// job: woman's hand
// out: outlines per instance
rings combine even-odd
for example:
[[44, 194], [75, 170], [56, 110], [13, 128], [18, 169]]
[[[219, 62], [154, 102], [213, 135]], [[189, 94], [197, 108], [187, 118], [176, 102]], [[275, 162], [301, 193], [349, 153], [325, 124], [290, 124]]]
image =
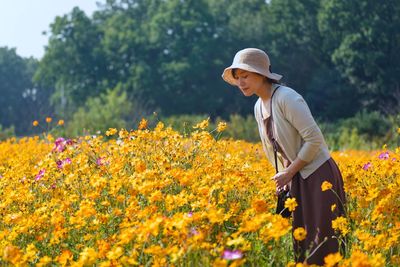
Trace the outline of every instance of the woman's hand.
[[283, 171], [274, 175], [271, 179], [275, 181], [276, 185], [278, 191], [283, 190], [285, 185], [286, 185], [292, 180], [293, 176], [292, 174], [287, 171]]
[[285, 185], [286, 185], [290, 182], [297, 172], [301, 170], [308, 163], [298, 158], [296, 158], [286, 169], [278, 173], [271, 178], [271, 179], [275, 181], [276, 185], [278, 191], [283, 190]]

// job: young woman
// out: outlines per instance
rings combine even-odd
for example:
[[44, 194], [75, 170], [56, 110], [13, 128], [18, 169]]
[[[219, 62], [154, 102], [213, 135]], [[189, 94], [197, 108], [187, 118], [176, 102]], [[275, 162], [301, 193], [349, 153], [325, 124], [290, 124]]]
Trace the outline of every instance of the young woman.
[[[331, 222], [338, 216], [343, 215], [345, 198], [342, 176], [335, 162], [331, 157], [323, 136], [302, 96], [292, 89], [278, 83], [282, 76], [272, 72], [269, 57], [264, 51], [254, 48], [247, 48], [236, 53], [232, 65], [225, 69], [222, 75], [223, 79], [230, 84], [238, 87], [245, 96], [257, 95], [259, 97], [254, 108], [255, 116], [264, 150], [271, 164], [275, 165], [273, 144], [276, 139], [278, 154], [278, 173], [272, 178], [275, 182], [278, 191], [289, 186], [291, 196], [295, 198], [298, 204], [293, 213], [293, 230], [299, 227], [304, 227], [307, 233], [305, 240], [301, 242], [294, 240], [294, 253], [297, 261], [323, 265], [325, 256], [338, 251], [338, 241], [335, 237]], [[324, 181], [329, 182], [336, 194], [330, 190], [322, 191], [321, 186]]]

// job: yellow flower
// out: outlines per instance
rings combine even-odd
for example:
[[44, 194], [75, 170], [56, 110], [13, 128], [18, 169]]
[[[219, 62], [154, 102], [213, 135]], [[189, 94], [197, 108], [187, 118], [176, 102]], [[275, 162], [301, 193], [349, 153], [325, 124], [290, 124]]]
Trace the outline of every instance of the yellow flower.
[[107, 130], [106, 132], [106, 136], [111, 136], [117, 133], [118, 132], [117, 129], [113, 128], [109, 128], [108, 132]]
[[332, 188], [332, 184], [330, 182], [326, 181], [324, 181], [321, 186], [322, 191], [326, 191]]
[[295, 198], [288, 198], [285, 202], [285, 206], [284, 204], [285, 208], [286, 208], [291, 212], [295, 210], [295, 209], [298, 205]]
[[336, 208], [336, 204], [332, 204], [334, 205], [331, 205], [331, 211], [333, 212]]
[[119, 258], [123, 255], [124, 251], [123, 247], [117, 246], [107, 253], [107, 258], [111, 260], [115, 260]]
[[400, 127], [398, 128], [397, 129], [397, 133], [400, 134]]
[[346, 235], [349, 231], [348, 226], [348, 222], [346, 218], [341, 216], [332, 221], [332, 228], [340, 232], [344, 235]]
[[28, 245], [26, 249], [26, 252], [24, 256], [24, 260], [27, 261], [34, 261], [36, 259], [38, 250], [36, 248], [34, 244], [32, 243]]
[[227, 127], [227, 123], [225, 122], [219, 122], [217, 128], [217, 132], [220, 132], [224, 131]]
[[209, 119], [211, 118], [208, 118], [199, 123], [192, 127], [195, 129], [199, 129], [203, 130], [208, 127], [209, 123]]
[[148, 126], [148, 121], [146, 119], [142, 118], [139, 124], [138, 129], [141, 130], [146, 129]]
[[241, 244], [245, 244], [246, 242], [246, 240], [242, 237], [241, 236], [235, 239], [228, 240], [226, 243], [228, 246], [236, 246]]
[[49, 123], [53, 120], [52, 119], [51, 117], [46, 117], [45, 121], [47, 122], [45, 123]]
[[63, 250], [65, 251], [62, 251], [61, 255], [57, 257], [57, 262], [61, 264], [63, 266], [65, 266], [73, 261], [73, 256], [72, 252], [68, 250]]
[[33, 121], [32, 125], [35, 127], [39, 125], [39, 123], [36, 119], [35, 121]]
[[83, 251], [80, 253], [79, 262], [83, 264], [84, 265], [90, 265], [94, 264], [97, 258], [97, 255], [96, 251], [92, 248], [85, 247]]
[[19, 262], [21, 258], [22, 255], [20, 250], [16, 247], [11, 245], [7, 246], [6, 246], [3, 251], [3, 259], [12, 263], [13, 264], [15, 264]]
[[306, 238], [307, 232], [303, 227], [299, 227], [294, 230], [293, 235], [295, 239], [295, 240], [300, 241], [304, 240]]
[[253, 201], [252, 204], [253, 209], [257, 210], [256, 211], [256, 212], [261, 213], [266, 212], [268, 208], [268, 206], [265, 200], [261, 199], [257, 199]]
[[43, 257], [42, 257], [36, 265], [37, 266], [39, 267], [46, 266], [53, 261], [52, 260], [49, 256], [45, 256]]
[[385, 260], [382, 254], [380, 253], [376, 253], [378, 254], [373, 254], [373, 256], [371, 260], [370, 259], [371, 266], [376, 267], [381, 267], [385, 266]]
[[60, 126], [64, 125], [64, 120], [59, 120], [58, 123], [59, 127]]
[[334, 266], [342, 260], [342, 257], [339, 252], [335, 253], [332, 253], [328, 255], [324, 258], [325, 265], [324, 266], [328, 267], [332, 267]]

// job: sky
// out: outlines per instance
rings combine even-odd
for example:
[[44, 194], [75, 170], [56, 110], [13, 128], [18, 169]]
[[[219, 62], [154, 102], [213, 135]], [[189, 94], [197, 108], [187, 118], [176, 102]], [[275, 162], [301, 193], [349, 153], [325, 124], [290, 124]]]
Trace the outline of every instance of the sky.
[[47, 45], [48, 37], [41, 34], [45, 31], [49, 32], [49, 26], [54, 20], [56, 16], [60, 16], [69, 13], [76, 5], [88, 15], [92, 15], [93, 11], [98, 10], [97, 3], [105, 3], [106, 0], [0, 0], [0, 47], [16, 48], [17, 54], [23, 57], [33, 57], [40, 59], [44, 53], [44, 46]]

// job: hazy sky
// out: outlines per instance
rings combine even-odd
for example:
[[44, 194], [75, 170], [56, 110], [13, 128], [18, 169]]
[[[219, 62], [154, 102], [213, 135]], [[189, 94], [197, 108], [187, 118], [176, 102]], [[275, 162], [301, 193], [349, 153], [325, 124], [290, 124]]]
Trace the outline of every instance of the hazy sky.
[[47, 36], [42, 35], [42, 31], [49, 31], [49, 24], [53, 22], [55, 17], [59, 15], [63, 15], [70, 12], [76, 6], [84, 10], [87, 15], [91, 15], [93, 11], [97, 10], [97, 3], [105, 3], [105, 0], [0, 0], [0, 47], [8, 46], [10, 48], [15, 47], [17, 50], [17, 54], [24, 57], [28, 57], [32, 56], [36, 58], [41, 58], [44, 53], [44, 47], [47, 43]]

